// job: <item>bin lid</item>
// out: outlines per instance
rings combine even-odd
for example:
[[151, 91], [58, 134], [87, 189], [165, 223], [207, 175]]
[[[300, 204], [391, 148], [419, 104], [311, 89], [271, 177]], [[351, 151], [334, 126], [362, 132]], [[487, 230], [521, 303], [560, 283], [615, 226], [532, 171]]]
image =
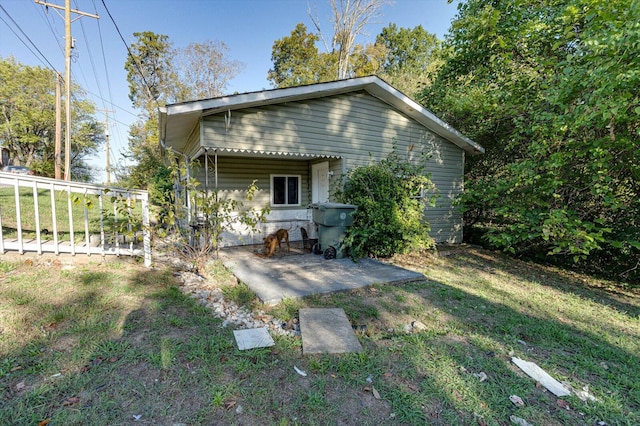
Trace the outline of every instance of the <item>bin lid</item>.
[[320, 209], [320, 210], [339, 209], [346, 209], [357, 210], [357, 206], [349, 204], [337, 203], [332, 202], [328, 202], [326, 203], [314, 203], [309, 205], [309, 208]]

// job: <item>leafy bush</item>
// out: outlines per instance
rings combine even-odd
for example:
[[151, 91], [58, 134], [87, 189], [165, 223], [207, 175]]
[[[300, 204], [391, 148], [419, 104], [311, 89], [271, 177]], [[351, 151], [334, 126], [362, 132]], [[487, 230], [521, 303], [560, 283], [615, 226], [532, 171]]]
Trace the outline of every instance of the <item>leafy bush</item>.
[[345, 244], [354, 258], [370, 255], [378, 257], [386, 257], [411, 250], [433, 248], [434, 244], [433, 240], [429, 235], [430, 227], [424, 216], [424, 209], [434, 204], [436, 191], [426, 170], [426, 157], [423, 153], [417, 162], [401, 158], [394, 146], [393, 151], [384, 159], [377, 163], [357, 168], [347, 174], [344, 188], [336, 193], [337, 198], [343, 202], [356, 205], [358, 209], [354, 216], [354, 224], [348, 231]]
[[155, 206], [159, 206], [158, 219], [160, 223], [167, 223], [167, 218], [171, 215], [171, 211], [174, 207], [175, 203], [173, 173], [171, 168], [163, 165], [163, 166], [158, 167], [152, 176], [148, 185], [149, 197], [150, 202]]
[[640, 271], [640, 135], [639, 128], [640, 106], [637, 94], [640, 83], [640, 54], [628, 47], [640, 44], [640, 9], [627, 0], [601, 2], [576, 0], [555, 2], [523, 1], [514, 9], [512, 2], [491, 2], [484, 0], [467, 0], [461, 7], [442, 51], [444, 63], [420, 97], [426, 107], [487, 149], [484, 156], [469, 156], [466, 163], [465, 190], [462, 198], [467, 226], [475, 224], [483, 233], [485, 243], [513, 254], [574, 267], [637, 282]]
[[168, 203], [173, 204], [173, 183], [172, 168], [163, 165], [157, 168], [151, 177], [148, 187], [150, 201], [155, 205], [162, 205]]
[[[178, 200], [173, 196], [166, 196], [162, 202], [161, 207], [165, 213], [161, 216], [163, 229], [158, 230], [161, 236], [166, 236], [170, 233], [174, 232], [174, 251], [177, 257], [190, 264], [197, 272], [206, 273], [206, 263], [212, 255], [217, 255], [223, 233], [234, 229], [238, 225], [252, 232], [256, 232], [259, 224], [266, 222], [266, 216], [269, 212], [269, 207], [265, 206], [259, 210], [255, 210], [248, 205], [253, 199], [258, 189], [255, 180], [248, 186], [241, 199], [226, 197], [220, 189], [202, 190], [198, 181], [192, 178], [184, 178], [187, 174], [184, 166], [170, 166], [171, 178], [177, 185]], [[189, 196], [188, 204], [179, 197]], [[191, 207], [191, 213], [185, 208], [184, 203]]]

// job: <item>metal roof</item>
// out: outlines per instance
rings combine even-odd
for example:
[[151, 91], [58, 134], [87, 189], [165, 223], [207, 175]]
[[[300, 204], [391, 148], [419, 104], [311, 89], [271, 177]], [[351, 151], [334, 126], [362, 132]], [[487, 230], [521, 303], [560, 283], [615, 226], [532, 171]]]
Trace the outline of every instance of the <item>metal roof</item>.
[[342, 157], [337, 154], [333, 155], [319, 154], [302, 153], [298, 152], [282, 151], [257, 150], [216, 147], [206, 146], [202, 148], [210, 154], [214, 152], [223, 153], [227, 156], [258, 157], [270, 156], [277, 157], [288, 157], [309, 159], [324, 158], [337, 159]]

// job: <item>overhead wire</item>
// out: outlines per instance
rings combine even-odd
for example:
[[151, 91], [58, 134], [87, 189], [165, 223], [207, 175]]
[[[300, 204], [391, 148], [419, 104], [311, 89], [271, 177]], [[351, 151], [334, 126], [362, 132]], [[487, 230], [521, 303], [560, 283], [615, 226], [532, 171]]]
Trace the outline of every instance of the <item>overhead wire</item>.
[[[111, 86], [107, 64], [103, 38], [99, 19], [97, 21], [97, 26], [101, 49], [107, 87], [110, 102], [113, 106], [113, 98]], [[114, 109], [114, 122], [116, 130], [115, 134], [117, 135], [114, 145], [118, 146], [122, 145], [120, 138], [120, 130], [118, 126], [119, 121], [115, 117], [116, 112]], [[97, 8], [95, 0], [91, 0], [94, 7], [95, 13], [97, 16]], [[113, 155], [114, 150], [111, 151], [112, 160], [116, 160], [114, 153]]]
[[5, 8], [0, 4], [0, 8], [12, 22], [15, 26], [29, 42], [38, 53], [41, 56], [39, 57], [29, 46], [11, 27], [4, 19], [0, 18], [7, 26], [12, 33], [19, 39], [36, 58], [46, 66], [50, 68], [55, 72], [57, 72], [55, 68], [45, 55], [44, 55], [30, 38], [22, 29], [19, 24], [15, 21]]
[[104, 7], [107, 13], [115, 27], [118, 34], [121, 40], [125, 46], [129, 55], [134, 61], [135, 66], [142, 79], [149, 96], [154, 102], [159, 109], [160, 106], [155, 96], [151, 96], [151, 88], [147, 81], [143, 71], [140, 65], [131, 51], [114, 19], [106, 5], [105, 0], [101, 0]]
[[[110, 106], [137, 118], [138, 116], [139, 115], [135, 114], [128, 110], [116, 104], [112, 101], [107, 99], [101, 98], [100, 99], [100, 95], [95, 93], [90, 90], [85, 89], [86, 92], [99, 99], [104, 102], [107, 101]], [[119, 123], [125, 125], [127, 125], [124, 123]]]
[[[117, 119], [116, 108], [137, 117], [138, 116], [114, 103], [109, 76], [109, 71], [107, 65], [103, 38], [99, 19], [96, 20], [100, 44], [100, 48], [108, 89], [108, 94], [105, 96], [100, 80], [98, 78], [98, 71], [94, 58], [85, 26], [82, 20], [80, 22], [83, 37], [91, 65], [99, 95], [85, 89], [87, 93], [91, 94], [94, 98], [102, 103], [103, 112], [110, 116], [105, 121], [105, 127], [108, 123], [110, 128], [112, 124], [116, 128], [116, 132], [111, 132], [111, 129], [105, 129], [109, 136], [114, 135], [116, 136], [110, 139], [111, 147], [108, 153], [112, 164], [117, 164], [117, 159], [114, 153], [119, 151], [123, 145], [118, 124], [128, 127], [128, 124], [124, 123]], [[81, 66], [79, 68], [86, 85], [85, 87], [91, 87]], [[99, 14], [94, 0], [93, 3], [95, 15]], [[78, 2], [74, 0], [75, 5], [79, 10]]]
[[[117, 124], [127, 127], [130, 125], [117, 119], [115, 110], [123, 111], [135, 117], [139, 116], [114, 103], [109, 77], [103, 35], [98, 21], [98, 30], [102, 56], [109, 95], [104, 94], [98, 78], [97, 68], [89, 44], [89, 39], [84, 26], [81, 22], [83, 36], [88, 52], [99, 95], [85, 89], [86, 93], [91, 94], [102, 103], [105, 110], [109, 104], [114, 110], [114, 114], [110, 117], [110, 121], [116, 128], [115, 136], [117, 135], [114, 145], [119, 145], [122, 149], [122, 141], [118, 140], [121, 135]], [[0, 3], [0, 9], [10, 19], [14, 26], [22, 35], [21, 37], [8, 22], [0, 16], [0, 19], [7, 27], [43, 65], [47, 66], [57, 73], [56, 67], [49, 60]], [[151, 90], [140, 64], [135, 59], [114, 18], [107, 6], [105, 0], [100, 1], [116, 30], [130, 57], [134, 58], [134, 65], [141, 78], [146, 90], [150, 94]], [[36, 7], [39, 15], [53, 35], [60, 50], [65, 53], [60, 40], [64, 38], [52, 24], [47, 12], [43, 13], [41, 8]], [[90, 86], [81, 66], [78, 66], [79, 73], [86, 83], [86, 88]], [[78, 81], [76, 74], [72, 69], [72, 81]], [[155, 97], [151, 97], [158, 108], [159, 104]], [[92, 1], [97, 16], [97, 10], [95, 0]], [[113, 164], [117, 163], [116, 158], [112, 155]], [[74, 94], [73, 99], [78, 102], [79, 98]], [[116, 152], [117, 147], [110, 152]]]
[[[105, 103], [101, 85], [98, 76], [91, 48], [84, 24], [84, 22], [81, 18], [79, 21], [81, 29], [82, 38], [83, 38], [90, 64], [91, 65], [92, 73], [99, 95], [98, 99], [102, 100], [102, 110], [106, 112], [107, 108]], [[85, 82], [85, 87], [89, 87], [90, 85], [82, 67], [80, 67], [80, 72]], [[74, 2], [76, 9], [80, 9], [76, 0]], [[108, 134], [109, 130], [105, 128], [105, 134]], [[102, 168], [100, 166], [100, 171]]]
[[64, 54], [65, 49], [61, 42], [64, 38], [64, 35], [58, 32], [52, 24], [49, 18], [48, 8], [44, 8], [48, 12], [43, 12], [43, 8], [34, 2], [31, 2], [32, 6], [36, 9], [36, 11], [49, 28], [59, 48], [61, 53]]
[[[91, 52], [91, 48], [89, 45], [88, 38], [86, 34], [85, 28], [82, 20], [80, 20], [80, 24], [85, 44], [87, 48], [87, 52], [93, 73], [94, 78], [97, 88], [101, 98], [103, 98], [102, 92], [102, 88], [99, 80], [93, 56]], [[83, 77], [84, 77], [88, 87], [89, 83], [83, 73]], [[105, 105], [102, 106], [105, 107]]]

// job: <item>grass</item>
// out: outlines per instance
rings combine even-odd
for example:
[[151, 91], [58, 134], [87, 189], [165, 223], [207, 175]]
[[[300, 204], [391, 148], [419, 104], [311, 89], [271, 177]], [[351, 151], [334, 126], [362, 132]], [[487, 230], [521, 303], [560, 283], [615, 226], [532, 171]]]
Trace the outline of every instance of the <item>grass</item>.
[[[89, 234], [100, 235], [100, 213], [98, 195], [86, 195], [72, 194], [71, 210], [73, 221], [74, 239], [79, 242], [84, 240], [85, 225], [84, 208], [87, 207], [89, 223]], [[0, 188], [0, 213], [2, 218], [3, 234], [6, 239], [17, 238], [17, 218], [14, 188], [10, 187]], [[19, 191], [20, 213], [23, 231], [23, 238], [28, 239], [36, 238], [36, 214], [33, 189], [22, 187]], [[64, 241], [68, 241], [70, 234], [68, 215], [68, 194], [64, 191], [55, 191], [54, 196], [54, 203], [56, 211], [56, 222], [59, 238]], [[53, 228], [51, 193], [50, 189], [42, 189], [37, 192], [40, 229], [52, 234]], [[113, 229], [114, 209], [114, 203], [110, 196], [103, 196], [103, 204], [104, 225], [106, 230]], [[136, 217], [140, 216], [140, 203], [135, 203], [133, 212]], [[120, 223], [125, 222], [126, 218], [118, 211], [117, 218]], [[44, 234], [42, 238], [48, 238]]]
[[[134, 263], [87, 264], [68, 270], [42, 260], [37, 269], [25, 263], [0, 260], [0, 424], [35, 424], [48, 419], [50, 424], [129, 424], [137, 417], [145, 424], [256, 424], [279, 425], [314, 424], [448, 424], [505, 425], [513, 414], [537, 425], [584, 425], [604, 421], [609, 425], [640, 424], [640, 296], [591, 278], [519, 261], [486, 251], [467, 249], [439, 259], [422, 259], [413, 265], [425, 273], [426, 281], [398, 286], [378, 285], [357, 291], [284, 302], [274, 307], [257, 306], [246, 286], [228, 287], [227, 296], [287, 319], [295, 317], [301, 307], [342, 307], [354, 325], [365, 352], [357, 354], [302, 356], [300, 338], [276, 337], [276, 347], [238, 352], [231, 329], [227, 329], [204, 308], [181, 294], [170, 270], [148, 270]], [[559, 399], [539, 387], [510, 361], [512, 355], [533, 362], [579, 391], [586, 387], [596, 399], [584, 401], [575, 396]], [[405, 333], [405, 327], [415, 321], [421, 321], [426, 328], [418, 333]], [[515, 393], [526, 402], [518, 408], [507, 399]], [[300, 377], [292, 366], [306, 370], [308, 377]], [[224, 280], [229, 278], [222, 269], [213, 274]], [[485, 372], [488, 380], [480, 381], [476, 375]]]

